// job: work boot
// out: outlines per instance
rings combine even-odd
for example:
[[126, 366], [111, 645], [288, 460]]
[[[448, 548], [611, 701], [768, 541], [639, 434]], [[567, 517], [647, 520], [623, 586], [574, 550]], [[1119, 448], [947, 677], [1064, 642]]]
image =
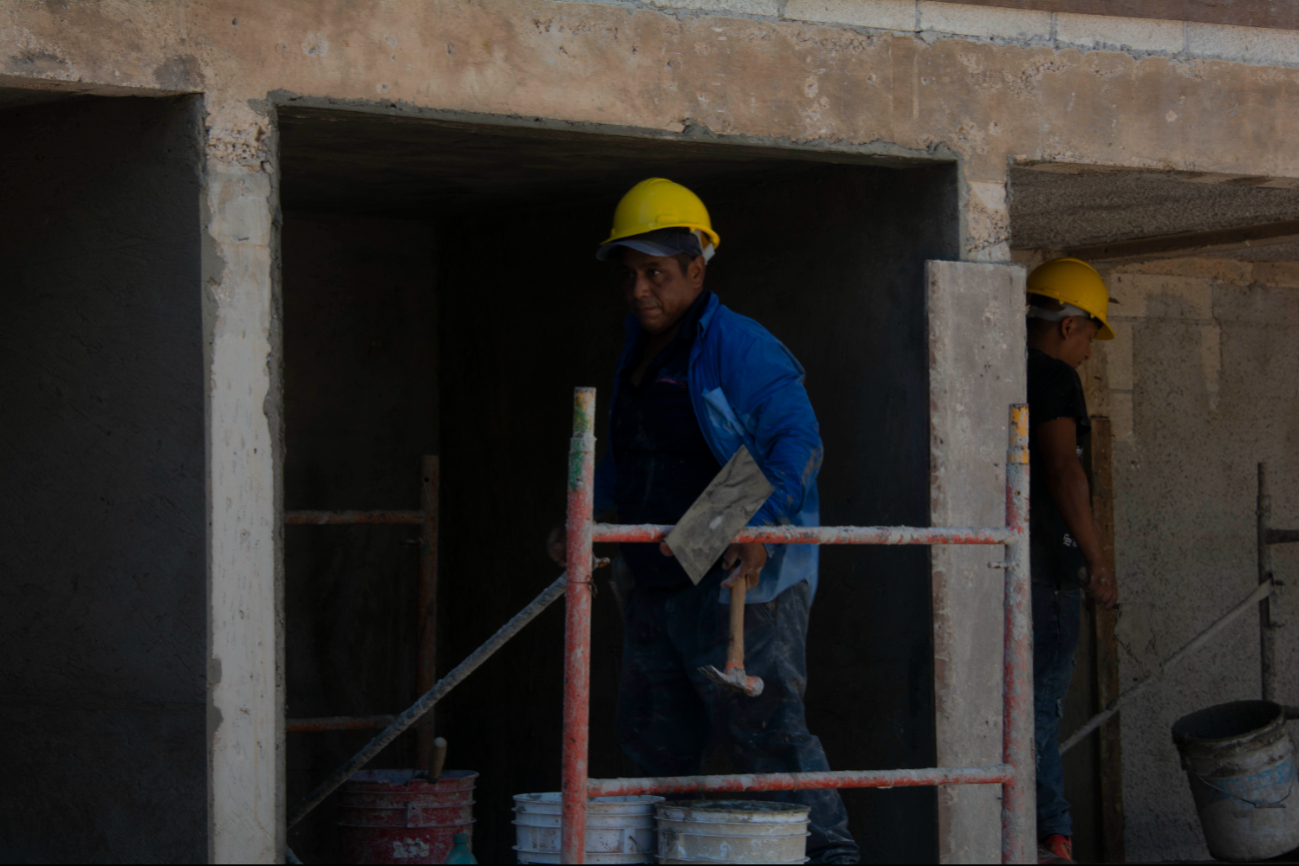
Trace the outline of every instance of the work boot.
[[1072, 837], [1059, 834], [1050, 834], [1041, 841], [1038, 846], [1038, 864], [1048, 864], [1073, 863], [1072, 852]]

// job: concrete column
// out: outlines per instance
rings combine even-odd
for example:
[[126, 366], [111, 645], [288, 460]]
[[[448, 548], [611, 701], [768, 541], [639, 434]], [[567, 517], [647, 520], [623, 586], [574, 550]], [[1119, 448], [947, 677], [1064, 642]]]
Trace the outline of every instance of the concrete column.
[[[931, 524], [953, 526], [1004, 526], [1005, 502], [1005, 461], [1010, 403], [1023, 402], [1026, 393], [1024, 301], [1025, 273], [1019, 266], [952, 262], [928, 262], [928, 314], [930, 369]], [[1003, 573], [987, 565], [1002, 558], [1000, 548], [937, 546], [932, 548], [937, 760], [939, 766], [985, 766], [1001, 760]], [[990, 786], [949, 786], [938, 790], [939, 856], [942, 863], [1000, 862], [1000, 787]]]
[[276, 210], [277, 202], [266, 118], [253, 115], [232, 126], [210, 117], [205, 179], [207, 231], [204, 254], [205, 327], [208, 340], [207, 400], [209, 525], [209, 857], [212, 862], [266, 863], [283, 861], [285, 831], [281, 484], [280, 343]]

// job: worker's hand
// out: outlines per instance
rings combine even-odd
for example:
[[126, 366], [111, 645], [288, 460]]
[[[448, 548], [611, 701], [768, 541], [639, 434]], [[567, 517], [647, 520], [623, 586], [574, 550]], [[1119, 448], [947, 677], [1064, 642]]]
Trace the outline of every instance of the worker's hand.
[[561, 521], [554, 526], [548, 535], [546, 543], [546, 550], [551, 559], [557, 564], [563, 567], [567, 566], [566, 554], [567, 534], [565, 522]]
[[[722, 560], [723, 567], [732, 573], [720, 584], [724, 588], [730, 588], [738, 578], [744, 580], [747, 589], [752, 590], [757, 584], [768, 557], [765, 545], [760, 543], [736, 543], [729, 546], [723, 555]], [[665, 556], [670, 557], [674, 555], [667, 543], [660, 543], [659, 550]]]
[[720, 584], [724, 588], [729, 588], [738, 581], [743, 581], [747, 590], [752, 590], [757, 584], [762, 570], [768, 557], [765, 545], [761, 543], [736, 543], [729, 546], [722, 558], [723, 567], [732, 573]]
[[1117, 598], [1117, 585], [1114, 571], [1104, 561], [1088, 565], [1089, 582], [1085, 588], [1093, 603], [1102, 610], [1111, 610], [1116, 606]]

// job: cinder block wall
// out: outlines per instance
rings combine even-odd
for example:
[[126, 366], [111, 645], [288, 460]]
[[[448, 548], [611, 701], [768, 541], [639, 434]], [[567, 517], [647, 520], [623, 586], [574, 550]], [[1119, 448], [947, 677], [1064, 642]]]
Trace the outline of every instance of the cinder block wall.
[[[1294, 447], [1299, 414], [1299, 263], [1205, 258], [1122, 266], [1108, 272], [1117, 339], [1101, 345], [1083, 372], [1100, 384], [1091, 412], [1111, 417], [1114, 433], [1115, 546], [1122, 607], [1117, 629], [1122, 686], [1131, 685], [1246, 596], [1256, 584], [1256, 463], [1267, 461], [1271, 476], [1274, 522], [1299, 528], [1299, 460]], [[1132, 861], [1208, 858], [1191, 796], [1169, 731], [1179, 717], [1216, 703], [1261, 697], [1257, 616], [1249, 612], [1122, 712], [1122, 737], [1127, 856]], [[1278, 645], [1281, 695], [1299, 694], [1299, 643], [1286, 631]], [[1273, 562], [1278, 577], [1290, 583], [1299, 578], [1299, 550], [1277, 545]], [[1285, 612], [1293, 623], [1297, 600], [1292, 592], [1285, 596]]]

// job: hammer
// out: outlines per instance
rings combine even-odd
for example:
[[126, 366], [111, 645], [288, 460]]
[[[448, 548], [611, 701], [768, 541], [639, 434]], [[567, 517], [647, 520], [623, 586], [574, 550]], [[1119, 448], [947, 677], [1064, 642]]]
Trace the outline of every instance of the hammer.
[[[746, 675], [744, 664], [744, 612], [747, 589], [744, 581], [737, 579], [730, 589], [730, 630], [725, 671], [719, 671], [712, 665], [701, 667], [698, 670], [714, 683], [740, 691], [750, 697], [756, 697], [762, 693], [764, 685], [762, 678]], [[738, 575], [738, 568], [731, 576]]]

